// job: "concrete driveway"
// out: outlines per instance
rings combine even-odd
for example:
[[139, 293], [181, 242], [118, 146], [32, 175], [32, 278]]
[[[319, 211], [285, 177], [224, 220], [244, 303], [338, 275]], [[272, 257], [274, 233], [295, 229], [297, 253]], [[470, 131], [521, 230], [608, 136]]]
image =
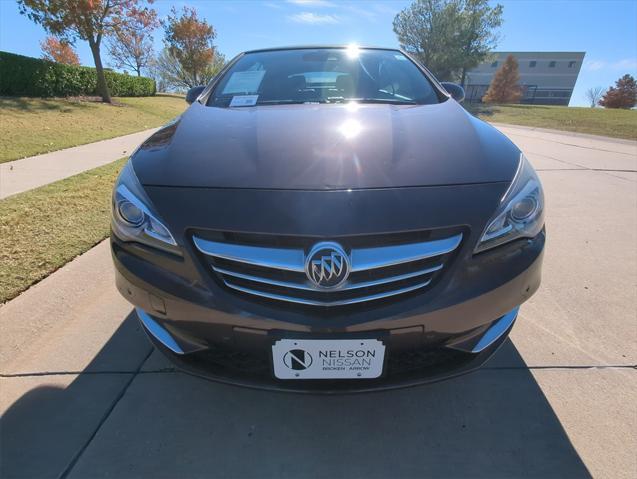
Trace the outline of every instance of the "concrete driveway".
[[0, 477], [430, 477], [637, 477], [637, 144], [509, 127], [501, 127], [528, 155], [542, 176], [548, 201], [548, 238], [543, 286], [523, 308], [510, 339], [483, 370], [454, 380], [406, 390], [357, 396], [321, 397], [260, 392], [207, 382], [175, 371], [147, 343], [128, 304], [116, 293], [108, 247], [105, 241], [0, 309], [0, 410], [4, 411], [0, 424]]

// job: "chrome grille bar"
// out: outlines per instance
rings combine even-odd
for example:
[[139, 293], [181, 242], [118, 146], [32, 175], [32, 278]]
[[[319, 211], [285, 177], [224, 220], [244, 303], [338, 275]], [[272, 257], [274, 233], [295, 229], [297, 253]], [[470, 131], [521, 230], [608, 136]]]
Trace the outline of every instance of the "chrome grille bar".
[[199, 251], [207, 255], [224, 259], [250, 264], [257, 266], [300, 272], [304, 272], [304, 254], [303, 250], [297, 249], [290, 249], [258, 247], [216, 242], [195, 237], [193, 238], [195, 245]]
[[335, 301], [321, 301], [283, 295], [247, 288], [237, 285], [227, 281], [224, 283], [231, 288], [246, 293], [270, 299], [278, 300], [313, 306], [341, 306], [376, 300], [410, 292], [428, 285], [431, 280], [407, 287], [382, 293]]
[[[238, 278], [270, 285], [316, 292], [317, 291], [323, 291], [308, 283], [301, 283], [281, 281], [252, 275], [245, 274], [214, 266], [212, 266], [213, 270], [223, 275], [232, 276]], [[433, 267], [405, 274], [387, 277], [369, 281], [352, 283], [348, 283], [341, 287], [328, 291], [346, 291], [380, 285], [412, 278], [435, 272], [441, 269], [444, 265], [440, 264]]]
[[306, 251], [301, 248], [276, 248], [264, 246], [254, 246], [213, 241], [193, 236], [194, 245], [208, 260], [209, 265], [228, 288], [258, 297], [312, 306], [341, 306], [365, 302], [395, 296], [422, 288], [430, 284], [434, 277], [444, 266], [447, 254], [457, 249], [464, 237], [461, 233], [447, 238], [388, 246], [353, 248], [348, 252], [352, 274], [344, 284], [335, 288], [320, 288], [308, 280], [305, 273]]
[[452, 237], [440, 240], [402, 245], [352, 250], [351, 255], [352, 272], [386, 267], [425, 259], [446, 254], [456, 249], [460, 243], [462, 238], [462, 233]]

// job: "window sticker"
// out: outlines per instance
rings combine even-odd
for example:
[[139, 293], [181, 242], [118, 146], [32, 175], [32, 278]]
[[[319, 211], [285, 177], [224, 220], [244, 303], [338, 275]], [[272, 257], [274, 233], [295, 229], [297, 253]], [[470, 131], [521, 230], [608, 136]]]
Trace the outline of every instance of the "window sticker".
[[259, 95], [241, 95], [239, 96], [233, 96], [231, 101], [229, 105], [231, 107], [245, 107], [252, 106], [256, 105]]
[[408, 60], [407, 57], [401, 54], [395, 54], [394, 57], [396, 59], [402, 61]]
[[255, 71], [245, 71], [233, 73], [223, 89], [222, 94], [245, 93], [243, 94], [255, 93], [257, 92], [266, 70], [257, 70]]

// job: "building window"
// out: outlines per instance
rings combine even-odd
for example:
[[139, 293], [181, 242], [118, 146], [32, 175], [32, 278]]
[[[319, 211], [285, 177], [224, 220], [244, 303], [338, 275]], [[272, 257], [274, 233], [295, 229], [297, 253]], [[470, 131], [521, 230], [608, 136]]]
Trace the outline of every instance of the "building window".
[[535, 68], [537, 63], [536, 61], [530, 61], [529, 63], [529, 67], [531, 68]]
[[491, 65], [492, 68], [496, 68], [498, 65], [498, 61], [494, 61]]
[[569, 61], [568, 66], [568, 68], [573, 68], [575, 66], [577, 62], [575, 61]]
[[556, 61], [550, 61], [549, 64], [549, 68], [555, 68], [556, 64]]

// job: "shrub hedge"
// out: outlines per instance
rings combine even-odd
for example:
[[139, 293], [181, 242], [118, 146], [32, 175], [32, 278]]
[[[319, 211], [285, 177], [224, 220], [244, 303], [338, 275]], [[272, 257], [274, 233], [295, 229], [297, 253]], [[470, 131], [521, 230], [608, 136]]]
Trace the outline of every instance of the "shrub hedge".
[[[57, 97], [87, 95], [96, 95], [97, 80], [95, 68], [62, 64], [6, 52], [0, 51], [0, 95], [7, 96], [48, 97]], [[121, 74], [110, 71], [105, 71], [106, 82], [112, 96], [153, 96], [156, 90], [154, 79]]]

